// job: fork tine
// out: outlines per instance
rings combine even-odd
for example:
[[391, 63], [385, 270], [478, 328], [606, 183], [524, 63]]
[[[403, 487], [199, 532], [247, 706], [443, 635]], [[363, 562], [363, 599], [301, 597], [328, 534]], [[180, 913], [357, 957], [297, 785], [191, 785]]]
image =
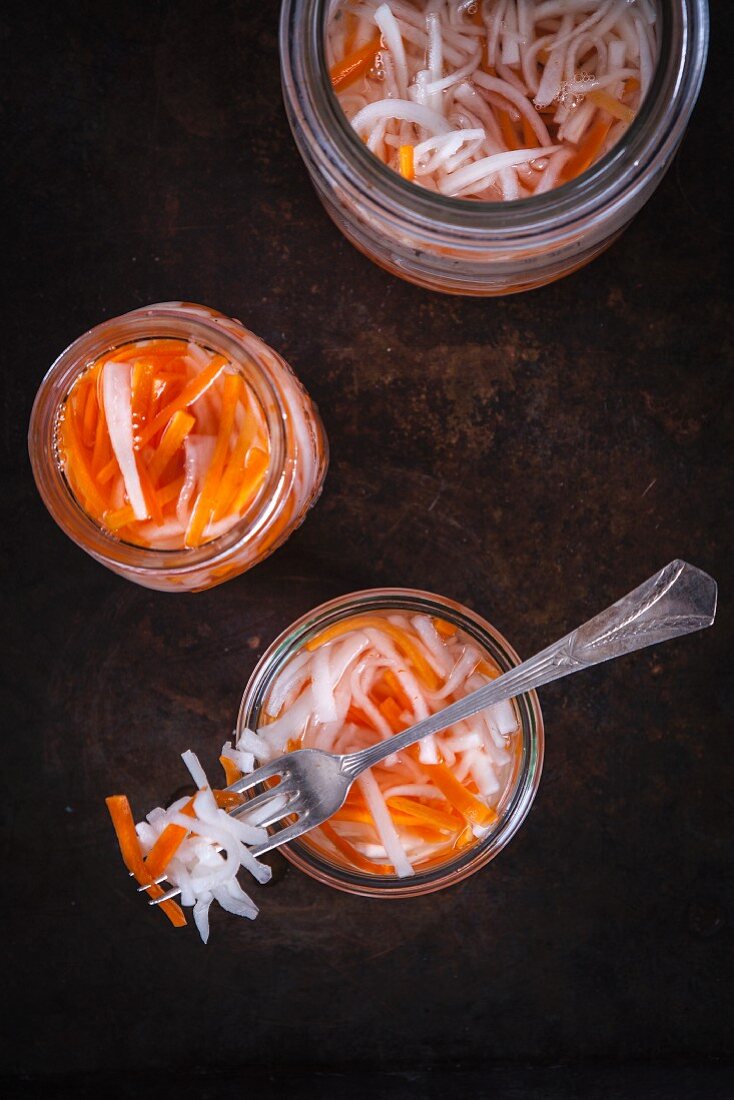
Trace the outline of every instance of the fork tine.
[[270, 835], [267, 841], [255, 846], [250, 849], [253, 855], [258, 858], [262, 855], [295, 839], [306, 831], [311, 827], [306, 814], [298, 817], [298, 821], [291, 825]]
[[[277, 775], [284, 776], [287, 761], [282, 757], [257, 769], [248, 775], [244, 776], [226, 788], [226, 790], [235, 793], [242, 793], [256, 786], [265, 780]], [[277, 786], [271, 790], [277, 790]]]

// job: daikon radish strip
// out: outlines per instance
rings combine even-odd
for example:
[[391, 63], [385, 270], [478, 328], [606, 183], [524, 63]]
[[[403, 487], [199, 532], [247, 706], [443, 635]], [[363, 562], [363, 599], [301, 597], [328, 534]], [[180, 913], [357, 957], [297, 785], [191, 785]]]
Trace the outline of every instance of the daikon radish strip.
[[130, 368], [127, 364], [108, 361], [102, 369], [102, 390], [105, 415], [112, 448], [124, 481], [126, 494], [134, 512], [136, 520], [145, 520], [150, 514], [144, 497], [134, 453], [130, 380]]
[[410, 122], [425, 129], [430, 133], [447, 133], [451, 128], [449, 123], [438, 113], [426, 107], [408, 100], [395, 99], [370, 103], [355, 115], [351, 121], [351, 125], [358, 133], [362, 133], [384, 119], [398, 119]]
[[517, 108], [521, 116], [525, 116], [533, 129], [541, 145], [549, 146], [553, 144], [550, 138], [547, 128], [536, 111], [531, 108], [528, 100], [511, 85], [498, 78], [489, 76], [481, 71], [476, 71], [473, 78], [475, 83], [491, 91], [497, 92]]
[[374, 777], [367, 770], [356, 781], [361, 787], [371, 815], [381, 841], [398, 877], [408, 877], [414, 875], [414, 869], [406, 854], [399, 837], [392, 822], [389, 811]]
[[[126, 796], [116, 795], [105, 799], [117, 837], [120, 849], [125, 866], [141, 885], [146, 887], [146, 893], [154, 899], [164, 896], [164, 890], [153, 883], [145, 867], [130, 806]], [[185, 926], [186, 922], [183, 912], [176, 902], [169, 900], [160, 903], [157, 907], [163, 911], [175, 927]]]
[[471, 824], [486, 828], [490, 827], [497, 819], [497, 814], [478, 799], [472, 795], [444, 764], [426, 765], [425, 769], [431, 780], [442, 792], [450, 804]]
[[399, 149], [400, 169], [400, 173], [406, 180], [413, 180], [415, 175], [414, 166], [414, 149], [412, 145], [401, 145]]
[[164, 431], [159, 445], [148, 466], [148, 471], [151, 481], [155, 485], [174, 455], [183, 444], [184, 440], [194, 427], [196, 422], [195, 418], [181, 410], [173, 414]]
[[[386, 621], [379, 624], [381, 629], [393, 639], [401, 650], [413, 664], [418, 674], [431, 689], [435, 690], [438, 686], [438, 680], [434, 671], [419, 651], [414, 643], [409, 640], [403, 632], [390, 623]], [[375, 625], [375, 620], [365, 616], [356, 616], [351, 619], [335, 624], [307, 642], [305, 648], [310, 652], [350, 631]]]
[[375, 56], [381, 45], [381, 35], [375, 35], [367, 44], [358, 48], [331, 67], [329, 74], [332, 86], [336, 90], [346, 87], [365, 72], [374, 64]]
[[185, 409], [201, 397], [216, 379], [228, 362], [223, 356], [215, 355], [207, 368], [188, 382], [178, 397], [171, 401], [155, 416], [153, 420], [143, 431], [140, 435], [140, 447], [145, 446], [157, 433], [165, 427], [175, 412]]
[[205, 528], [217, 503], [216, 492], [226, 461], [234, 419], [235, 407], [240, 395], [242, 383], [238, 375], [228, 374], [225, 379], [221, 413], [216, 446], [203, 486], [194, 506], [185, 537], [185, 545], [190, 547], [199, 545]]
[[145, 503], [146, 509], [156, 527], [162, 527], [164, 523], [164, 519], [162, 509], [155, 488], [152, 483], [146, 467], [139, 456], [135, 456], [136, 467]]
[[382, 39], [393, 60], [399, 97], [404, 99], [407, 93], [407, 67], [405, 51], [399, 27], [388, 3], [383, 3], [375, 10], [373, 18], [382, 33]]
[[467, 187], [491, 176], [501, 171], [505, 168], [509, 168], [535, 160], [539, 157], [556, 152], [562, 146], [552, 146], [548, 148], [538, 148], [513, 151], [491, 155], [464, 167], [440, 182], [439, 187], [443, 194], [452, 195]]

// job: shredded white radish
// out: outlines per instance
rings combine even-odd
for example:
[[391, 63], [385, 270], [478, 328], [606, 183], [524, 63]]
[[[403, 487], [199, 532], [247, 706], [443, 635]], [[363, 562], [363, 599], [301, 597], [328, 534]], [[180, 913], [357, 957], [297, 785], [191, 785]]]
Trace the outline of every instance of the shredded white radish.
[[142, 488], [135, 458], [131, 398], [131, 368], [128, 362], [107, 361], [102, 370], [102, 390], [105, 415], [111, 445], [121, 472], [127, 497], [137, 520], [147, 520], [149, 513]]
[[[358, 751], [430, 715], [495, 678], [500, 671], [480, 646], [461, 631], [429, 615], [392, 610], [358, 615], [316, 635], [282, 667], [265, 694], [257, 736], [276, 753], [297, 746], [342, 754]], [[509, 795], [520, 733], [515, 704], [499, 704], [494, 713], [421, 740], [414, 748], [392, 754], [357, 784], [343, 809], [319, 832], [305, 836], [302, 843], [350, 864], [344, 851], [335, 846], [333, 836], [348, 844], [359, 871], [389, 870], [400, 878], [413, 873], [424, 861], [454, 859], [457, 848], [490, 830]], [[441, 785], [447, 768], [468, 787], [468, 801], [457, 808]]]
[[[413, 169], [404, 171], [419, 186], [452, 198], [512, 201], [543, 193], [575, 177], [589, 166], [586, 139], [593, 140], [591, 159], [600, 159], [624, 132], [650, 87], [659, 48], [655, 5], [646, 0], [473, 0], [461, 3], [445, 0], [337, 0], [331, 4], [327, 29], [327, 56], [337, 96], [349, 121], [373, 153], [399, 173], [404, 162], [401, 147], [413, 146]], [[544, 159], [499, 161], [504, 167], [486, 172], [474, 167], [495, 156], [526, 152], [537, 146], [546, 150]], [[585, 97], [594, 88], [607, 89], [619, 105], [615, 119]], [[379, 29], [382, 41], [374, 56], [355, 66], [353, 55], [369, 42], [370, 27]], [[480, 123], [482, 135], [460, 137], [462, 131], [475, 131]], [[601, 146], [597, 122], [604, 128]]]

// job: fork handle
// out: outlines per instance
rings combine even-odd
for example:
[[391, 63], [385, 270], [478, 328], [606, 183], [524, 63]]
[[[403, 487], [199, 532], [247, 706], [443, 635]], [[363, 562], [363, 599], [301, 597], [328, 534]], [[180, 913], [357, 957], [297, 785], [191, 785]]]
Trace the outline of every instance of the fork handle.
[[542, 651], [508, 671], [491, 683], [384, 741], [342, 757], [342, 770], [353, 778], [390, 755], [479, 712], [490, 706], [591, 666], [657, 643], [707, 627], [713, 623], [716, 611], [717, 585], [709, 575], [683, 561], [675, 560], [611, 606]]

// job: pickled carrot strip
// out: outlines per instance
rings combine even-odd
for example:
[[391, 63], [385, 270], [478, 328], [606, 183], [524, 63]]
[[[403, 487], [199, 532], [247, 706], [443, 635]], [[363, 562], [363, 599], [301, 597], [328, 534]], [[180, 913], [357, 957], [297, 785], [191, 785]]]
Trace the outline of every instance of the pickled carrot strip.
[[260, 489], [269, 464], [269, 457], [262, 449], [253, 447], [247, 457], [245, 468], [245, 478], [235, 498], [229, 511], [239, 513], [252, 503]]
[[399, 155], [400, 173], [405, 179], [413, 181], [414, 177], [414, 149], [412, 145], [407, 144], [399, 146]]
[[106, 424], [106, 419], [103, 406], [98, 402], [98, 415], [91, 464], [91, 472], [97, 479], [102, 467], [108, 463], [112, 455], [112, 451]]
[[164, 357], [170, 358], [179, 357], [186, 352], [187, 346], [185, 341], [167, 337], [165, 338], [127, 344], [111, 354], [100, 358], [105, 361], [124, 362], [154, 354], [159, 358]]
[[508, 112], [500, 108], [497, 108], [497, 115], [502, 135], [509, 150], [512, 151], [522, 148], [522, 145], [518, 138], [515, 128]]
[[62, 428], [62, 436], [65, 452], [67, 475], [77, 483], [81, 494], [93, 511], [100, 516], [108, 507], [108, 503], [101, 494], [95, 482], [75, 426], [73, 409], [69, 407], [67, 402], [66, 414], [63, 419]]
[[381, 37], [378, 33], [365, 45], [347, 55], [340, 61], [332, 66], [329, 72], [330, 79], [334, 90], [341, 89], [366, 72], [372, 66], [375, 56], [381, 45]]
[[230, 786], [242, 777], [242, 773], [233, 760], [221, 754], [219, 760], [224, 770], [227, 786]]
[[366, 728], [373, 729], [372, 724], [369, 719], [362, 710], [353, 704], [351, 704], [346, 714], [346, 721]]
[[383, 675], [383, 679], [388, 688], [397, 702], [401, 707], [403, 711], [412, 711], [412, 705], [411, 701], [405, 693], [397, 677], [392, 669], [386, 669]]
[[612, 120], [598, 119], [592, 125], [587, 135], [574, 155], [566, 163], [560, 173], [560, 181], [567, 182], [585, 172], [599, 155], [603, 147], [612, 124]]
[[121, 475], [118, 462], [116, 458], [113, 454], [107, 463], [101, 468], [97, 477], [97, 482], [101, 487], [108, 482], [116, 474]]
[[[427, 822], [420, 823], [416, 815], [397, 810], [391, 814], [394, 825], [413, 829], [422, 833], [429, 833], [431, 839], [435, 839], [436, 832], [445, 834], [447, 832], [455, 833], [460, 826], [460, 822], [453, 820], [449, 831], [443, 824], [440, 829], [434, 825], [428, 826]], [[363, 810], [352, 806], [344, 806], [329, 818], [330, 822], [344, 822], [369, 825], [376, 831], [374, 820], [368, 809]]]
[[306, 643], [305, 648], [311, 652], [328, 642], [346, 633], [366, 627], [373, 627], [387, 633], [411, 662], [421, 679], [434, 691], [439, 687], [439, 681], [434, 671], [416, 647], [397, 626], [385, 620], [379, 620], [366, 616], [356, 616], [327, 628], [314, 638]]
[[598, 107], [606, 111], [614, 117], [626, 123], [631, 123], [635, 116], [635, 111], [631, 108], [613, 97], [603, 89], [596, 88], [587, 94], [587, 98]]
[[[190, 831], [179, 825], [173, 824], [168, 824], [158, 837], [144, 861], [146, 870], [152, 881], [163, 874], [179, 847]], [[195, 817], [194, 804], [194, 796], [189, 801], [179, 812], [185, 816]]]
[[218, 790], [214, 789], [213, 794], [218, 807], [228, 811], [238, 806], [241, 806], [245, 800], [243, 795], [238, 793], [224, 790]]
[[521, 117], [521, 123], [524, 145], [529, 148], [533, 148], [537, 143], [537, 137], [527, 118], [523, 114]]
[[196, 423], [195, 418], [186, 412], [180, 410], [173, 414], [164, 431], [159, 445], [148, 466], [148, 471], [151, 481], [155, 485], [168, 464]]
[[326, 821], [319, 828], [332, 845], [345, 857], [352, 866], [372, 874], [394, 874], [394, 868], [390, 865], [377, 864], [365, 857], [344, 838], [339, 835]]
[[185, 409], [196, 401], [216, 378], [229, 360], [220, 355], [216, 355], [208, 366], [188, 382], [180, 394], [161, 409], [141, 434], [138, 442], [141, 448], [149, 442], [160, 429], [164, 428], [175, 412]]
[[445, 620], [438, 618], [433, 618], [432, 620], [434, 627], [439, 635], [442, 637], [447, 638], [453, 637], [457, 632], [457, 627], [453, 624]]
[[476, 667], [476, 671], [492, 680], [496, 679], [500, 676], [500, 671], [485, 660], [480, 660]]
[[432, 825], [440, 831], [446, 831], [454, 833], [463, 829], [463, 822], [445, 812], [423, 804], [411, 798], [402, 796], [395, 796], [387, 799], [389, 809], [393, 808], [406, 814], [411, 815], [425, 823]]
[[82, 438], [84, 445], [90, 449], [94, 447], [96, 436], [96, 432], [99, 416], [99, 407], [96, 390], [96, 384], [89, 384], [85, 404], [83, 422], [81, 432]]
[[204, 482], [193, 509], [185, 535], [185, 546], [191, 547], [200, 545], [204, 529], [209, 521], [216, 501], [216, 492], [226, 461], [234, 420], [236, 406], [241, 390], [242, 382], [239, 375], [228, 374], [225, 379], [219, 427], [215, 449]]
[[[104, 523], [107, 528], [114, 531], [133, 523], [135, 518], [131, 505], [125, 505], [119, 509], [107, 512], [104, 516]], [[178, 497], [185, 479], [182, 474], [157, 492], [158, 501], [162, 507]]]
[[394, 734], [406, 728], [406, 724], [402, 717], [402, 711], [392, 697], [388, 697], [378, 704], [379, 709], [388, 722]]
[[497, 814], [477, 798], [472, 795], [462, 783], [458, 781], [450, 770], [443, 764], [430, 765], [422, 764], [424, 769], [437, 788], [443, 793], [447, 800], [470, 823], [483, 827], [487, 827], [497, 820]]
[[[106, 797], [106, 802], [117, 837], [124, 864], [141, 886], [145, 886], [147, 894], [154, 899], [162, 897], [165, 891], [159, 886], [151, 882], [151, 876], [144, 862], [128, 798], [124, 794]], [[179, 927], [186, 925], [186, 920], [182, 910], [173, 900], [166, 900], [156, 907], [163, 911], [174, 926]]]
[[218, 521], [233, 510], [231, 506], [235, 495], [239, 493], [240, 485], [245, 469], [245, 461], [253, 432], [247, 417], [245, 417], [235, 445], [228, 461], [217, 491], [217, 501], [212, 516], [213, 521]]

